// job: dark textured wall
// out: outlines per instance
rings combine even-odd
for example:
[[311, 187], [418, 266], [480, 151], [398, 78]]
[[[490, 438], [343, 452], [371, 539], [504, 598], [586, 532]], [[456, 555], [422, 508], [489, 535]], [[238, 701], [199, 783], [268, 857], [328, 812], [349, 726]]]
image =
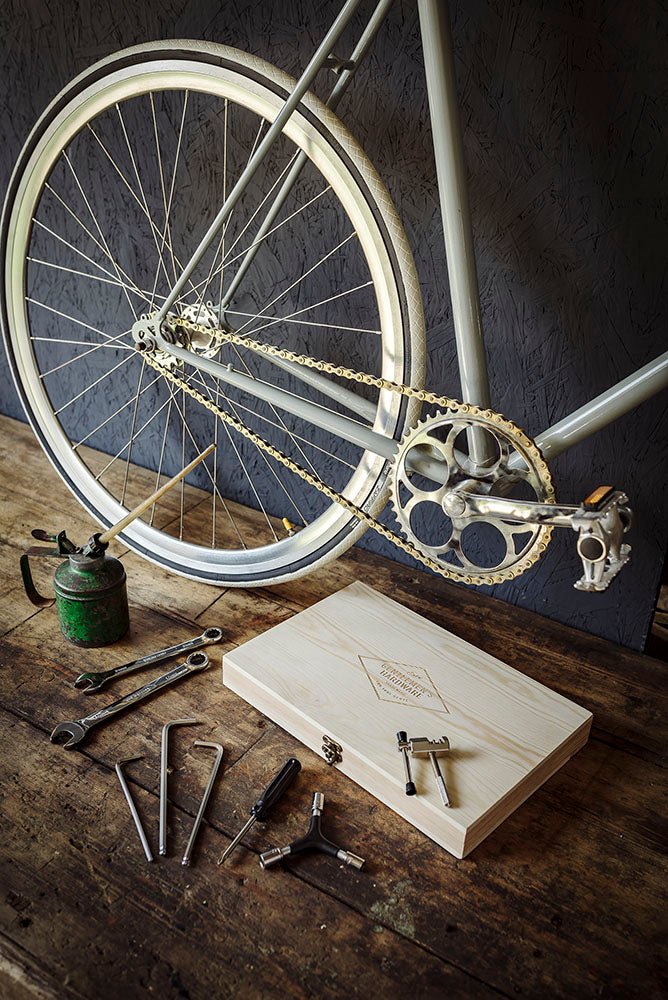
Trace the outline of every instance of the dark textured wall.
[[[470, 0], [453, 4], [455, 46], [485, 329], [495, 406], [534, 435], [666, 348], [666, 301], [665, 111], [666, 21], [660, 3]], [[0, 9], [2, 60], [0, 186], [5, 187], [13, 163], [36, 116], [72, 75], [116, 48], [159, 37], [204, 37], [250, 50], [296, 74], [340, 5], [338, 1], [258, 0], [142, 0], [141, 4], [119, 0], [5, 0]], [[605, 595], [581, 595], [571, 588], [578, 571], [573, 537], [560, 532], [539, 564], [515, 582], [493, 589], [497, 596], [630, 646], [642, 646], [653, 608], [666, 542], [665, 400], [655, 399], [554, 462], [559, 499], [575, 502], [597, 483], [612, 481], [629, 492], [637, 515], [632, 563]], [[403, 216], [422, 282], [430, 343], [429, 386], [457, 395], [453, 338], [415, 5], [398, 1], [340, 113], [381, 172]], [[22, 416], [3, 360], [0, 407], [5, 413]], [[397, 556], [369, 534], [361, 544]]]

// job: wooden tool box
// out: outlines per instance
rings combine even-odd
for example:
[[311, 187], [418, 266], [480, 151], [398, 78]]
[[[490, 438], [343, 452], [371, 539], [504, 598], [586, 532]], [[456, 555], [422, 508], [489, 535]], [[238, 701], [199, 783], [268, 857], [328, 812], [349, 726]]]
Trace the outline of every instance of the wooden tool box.
[[[223, 680], [226, 685], [317, 752], [333, 758], [336, 767], [458, 858], [464, 857], [587, 742], [593, 715], [574, 703], [364, 584], [355, 583], [224, 655]], [[395, 734], [403, 729], [411, 737], [448, 737], [452, 750], [439, 761], [453, 804], [443, 807], [428, 759], [413, 759], [411, 764], [418, 795], [407, 797], [402, 761]]]

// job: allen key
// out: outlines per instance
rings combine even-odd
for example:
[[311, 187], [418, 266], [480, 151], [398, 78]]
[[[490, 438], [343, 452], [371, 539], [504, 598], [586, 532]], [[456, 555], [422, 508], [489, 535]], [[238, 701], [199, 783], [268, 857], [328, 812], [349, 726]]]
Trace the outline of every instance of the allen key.
[[126, 758], [116, 763], [115, 768], [122, 789], [126, 799], [148, 862], [153, 862], [153, 856], [144, 830], [138, 813], [122, 770], [122, 765], [132, 761], [142, 759], [142, 755], [138, 755], [132, 757]]
[[188, 843], [181, 862], [183, 866], [189, 866], [192, 851], [203, 816], [207, 805], [224, 752], [222, 745], [216, 743], [198, 740], [194, 742], [194, 746], [207, 747], [216, 750], [216, 755], [206, 787], [196, 816], [193, 825]]
[[198, 720], [194, 719], [179, 719], [166, 723], [163, 727], [161, 737], [160, 787], [159, 802], [159, 854], [164, 857], [167, 853], [167, 792], [168, 770], [169, 734], [171, 727], [179, 725], [189, 725], [196, 724]]

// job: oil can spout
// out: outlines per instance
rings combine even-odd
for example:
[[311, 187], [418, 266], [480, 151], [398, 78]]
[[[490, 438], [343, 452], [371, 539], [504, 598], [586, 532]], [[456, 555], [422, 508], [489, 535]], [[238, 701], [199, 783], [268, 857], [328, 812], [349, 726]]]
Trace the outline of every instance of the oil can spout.
[[108, 547], [108, 542], [102, 541], [100, 532], [95, 532], [89, 539], [80, 551], [83, 556], [91, 558], [96, 558], [104, 554], [104, 553]]

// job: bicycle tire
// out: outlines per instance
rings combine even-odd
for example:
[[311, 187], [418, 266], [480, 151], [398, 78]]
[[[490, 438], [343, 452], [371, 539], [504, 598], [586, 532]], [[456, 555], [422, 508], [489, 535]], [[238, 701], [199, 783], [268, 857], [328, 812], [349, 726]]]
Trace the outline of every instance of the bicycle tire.
[[[255, 57], [218, 44], [193, 41], [169, 41], [135, 46], [100, 61], [69, 84], [49, 106], [29, 137], [10, 182], [2, 220], [0, 247], [3, 259], [2, 326], [11, 369], [25, 412], [44, 450], [62, 479], [99, 525], [107, 526], [119, 519], [131, 504], [111, 494], [78, 453], [84, 450], [65, 429], [54, 401], [55, 389], [45, 389], [43, 348], [36, 346], [34, 301], [29, 294], [35, 263], [46, 264], [31, 254], [39, 213], [44, 210], [50, 178], [68, 160], [68, 149], [114, 109], [132, 107], [131, 101], [162, 95], [164, 101], [183, 84], [186, 97], [190, 92], [225, 101], [226, 112], [232, 94], [238, 107], [270, 123], [295, 83], [286, 74]], [[424, 366], [424, 323], [416, 273], [408, 243], [388, 193], [360, 147], [336, 117], [314, 95], [307, 95], [283, 131], [295, 149], [305, 149], [347, 212], [368, 265], [373, 293], [381, 316], [381, 371], [393, 380], [421, 386]], [[129, 547], [156, 563], [188, 577], [220, 585], [265, 585], [295, 578], [329, 561], [357, 540], [365, 528], [335, 504], [328, 506], [294, 534], [253, 548], [219, 548], [214, 539], [211, 545], [183, 539], [183, 501], [179, 537], [144, 521], [134, 522], [121, 536]], [[346, 486], [347, 494], [372, 514], [379, 512], [386, 500], [387, 462], [363, 452]], [[397, 439], [415, 418], [416, 404], [381, 390], [377, 399], [374, 429]], [[56, 326], [71, 304], [60, 309], [49, 304]], [[98, 392], [93, 402], [102, 406], [114, 393]], [[65, 342], [54, 335], [51, 346], [55, 358]], [[63, 293], [72, 279], [67, 273], [56, 291]], [[218, 485], [213, 477], [214, 514]], [[165, 232], [170, 213], [165, 208]], [[116, 338], [116, 351], [124, 344]]]

